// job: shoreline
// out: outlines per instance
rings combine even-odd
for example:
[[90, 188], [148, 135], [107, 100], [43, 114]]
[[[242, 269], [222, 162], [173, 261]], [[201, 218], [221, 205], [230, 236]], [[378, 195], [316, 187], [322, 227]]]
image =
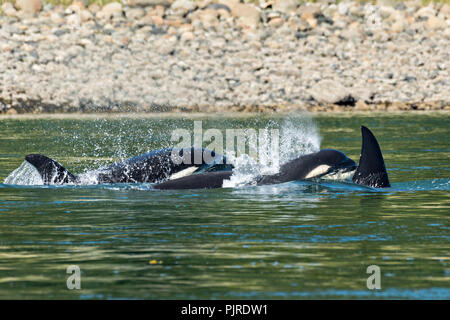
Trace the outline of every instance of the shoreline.
[[377, 4], [346, 1], [319, 0], [315, 3], [300, 3], [295, 0], [280, 0], [243, 3], [236, 0], [163, 0], [156, 2], [148, 0], [130, 1], [125, 5], [112, 1], [101, 8], [95, 4], [88, 6], [77, 0], [67, 7], [45, 3], [39, 6], [41, 0], [22, 0], [19, 8], [8, 2], [2, 5], [0, 22], [0, 114], [44, 113], [153, 112], [260, 112], [264, 113], [308, 111], [315, 112], [423, 110], [450, 110], [450, 3], [431, 3], [425, 6], [419, 1], [378, 0]]
[[85, 120], [108, 119], [159, 119], [185, 118], [190, 119], [203, 119], [212, 118], [217, 119], [217, 115], [221, 118], [251, 118], [256, 116], [277, 117], [281, 117], [289, 115], [302, 115], [318, 117], [348, 117], [364, 115], [371, 117], [378, 117], [398, 115], [406, 116], [425, 115], [423, 116], [445, 115], [449, 115], [448, 111], [444, 110], [428, 110], [406, 111], [397, 110], [393, 111], [355, 111], [323, 112], [310, 112], [306, 111], [290, 112], [257, 113], [253, 112], [225, 112], [218, 114], [203, 113], [199, 112], [191, 113], [176, 113], [172, 112], [152, 113], [46, 113], [32, 114], [28, 113], [20, 114], [0, 114], [0, 121], [9, 120], [41, 120], [50, 119], [55, 120], [76, 119]]
[[[242, 105], [227, 107], [212, 105], [193, 106], [189, 107], [161, 106], [153, 106], [149, 108], [139, 108], [135, 106], [127, 107], [118, 107], [118, 103], [113, 103], [114, 108], [97, 108], [93, 107], [86, 109], [73, 106], [43, 106], [35, 103], [35, 108], [31, 107], [32, 103], [26, 103], [27, 107], [20, 107], [10, 108], [4, 112], [0, 112], [0, 116], [4, 115], [37, 114], [122, 114], [130, 113], [133, 114], [197, 114], [217, 113], [221, 114], [228, 113], [234, 114], [238, 113], [263, 114], [270, 114], [275, 113], [285, 114], [299, 112], [319, 113], [364, 112], [409, 112], [432, 111], [450, 111], [450, 102], [392, 102], [366, 103], [361, 100], [351, 105], [331, 104], [309, 105]], [[0, 98], [0, 105], [3, 103]]]

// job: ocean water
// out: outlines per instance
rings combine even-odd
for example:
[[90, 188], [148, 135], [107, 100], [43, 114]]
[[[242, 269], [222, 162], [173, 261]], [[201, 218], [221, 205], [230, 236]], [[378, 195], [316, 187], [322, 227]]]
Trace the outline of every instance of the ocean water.
[[[354, 115], [224, 116], [163, 116], [36, 118], [0, 119], [0, 299], [258, 299], [450, 299], [449, 263], [450, 241], [450, 134], [448, 113], [412, 114], [393, 114]], [[43, 186], [33, 171], [23, 163], [24, 155], [39, 152], [56, 160], [74, 173], [81, 173], [118, 160], [176, 144], [170, 137], [179, 128], [193, 132], [195, 121], [201, 121], [203, 130], [218, 129], [226, 137], [226, 129], [274, 129], [280, 132], [279, 162], [282, 163], [299, 155], [327, 147], [341, 150], [358, 163], [361, 145], [360, 126], [365, 125], [373, 131], [381, 145], [392, 187], [381, 190], [355, 185], [346, 181], [297, 181], [276, 185], [256, 187], [248, 184], [255, 175], [273, 170], [249, 157], [236, 155], [237, 170], [233, 180], [222, 189], [168, 191], [152, 189], [152, 184]], [[81, 289], [67, 289], [67, 268], [72, 265], [80, 267]], [[372, 265], [380, 267], [380, 289], [367, 289], [367, 268]]]

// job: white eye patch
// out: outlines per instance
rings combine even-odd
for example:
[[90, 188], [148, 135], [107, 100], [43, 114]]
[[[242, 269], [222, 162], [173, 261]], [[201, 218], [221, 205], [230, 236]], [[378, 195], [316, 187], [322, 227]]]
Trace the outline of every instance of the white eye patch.
[[307, 174], [305, 178], [307, 179], [315, 177], [326, 173], [331, 167], [327, 165], [319, 165]]
[[173, 175], [170, 176], [169, 180], [179, 179], [180, 178], [190, 175], [198, 169], [198, 167], [192, 166], [173, 174]]

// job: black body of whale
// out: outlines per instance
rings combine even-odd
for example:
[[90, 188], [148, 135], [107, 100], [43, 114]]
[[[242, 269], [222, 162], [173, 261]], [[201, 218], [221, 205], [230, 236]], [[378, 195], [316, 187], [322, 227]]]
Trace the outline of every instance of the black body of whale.
[[[257, 180], [257, 185], [277, 184], [291, 181], [302, 180], [312, 178], [319, 178], [324, 175], [339, 171], [342, 172], [354, 171], [356, 168], [356, 163], [340, 151], [331, 149], [324, 149], [314, 153], [305, 155], [290, 161], [280, 167], [279, 173], [272, 175], [266, 175], [260, 176]], [[208, 172], [196, 174], [165, 182], [155, 185], [154, 188], [159, 189], [188, 189], [211, 188], [219, 188], [223, 186], [223, 181], [230, 178], [233, 172], [228, 171], [223, 171], [221, 172]]]
[[[94, 176], [96, 182], [100, 184], [105, 183], [153, 183], [165, 181], [175, 174], [187, 169], [193, 172], [201, 172], [219, 170], [231, 170], [233, 166], [226, 164], [226, 157], [207, 149], [190, 147], [191, 148], [172, 148], [162, 149], [139, 155], [121, 162], [117, 162], [102, 168], [84, 173], [85, 176]], [[74, 175], [57, 162], [45, 156], [38, 154], [30, 154], [25, 157], [25, 160], [34, 166], [42, 177], [44, 184], [55, 184], [80, 183], [81, 175]], [[205, 161], [205, 157], [199, 157], [195, 157], [195, 152], [201, 152], [202, 155], [208, 153], [209, 163]], [[184, 158], [185, 161], [174, 161], [174, 153]], [[200, 162], [195, 161], [200, 158]]]

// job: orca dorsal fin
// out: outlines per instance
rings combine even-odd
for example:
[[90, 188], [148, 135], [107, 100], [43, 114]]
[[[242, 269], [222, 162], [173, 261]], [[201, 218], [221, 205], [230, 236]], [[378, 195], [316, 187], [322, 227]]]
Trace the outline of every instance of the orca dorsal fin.
[[25, 160], [34, 166], [41, 176], [45, 185], [56, 184], [71, 183], [76, 181], [76, 177], [72, 174], [66, 169], [54, 160], [47, 157], [43, 155], [37, 154], [30, 154], [25, 157]]
[[359, 164], [353, 178], [353, 182], [359, 184], [369, 186], [376, 188], [383, 188], [390, 187], [388, 176], [380, 147], [373, 133], [366, 127], [362, 125], [361, 129], [362, 135], [362, 146]]

